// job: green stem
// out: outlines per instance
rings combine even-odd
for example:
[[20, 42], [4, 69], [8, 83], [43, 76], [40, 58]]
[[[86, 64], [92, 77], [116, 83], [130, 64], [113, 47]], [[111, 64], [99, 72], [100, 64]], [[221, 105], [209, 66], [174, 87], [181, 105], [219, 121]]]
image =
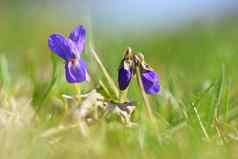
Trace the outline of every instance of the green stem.
[[74, 85], [76, 92], [76, 96], [79, 101], [81, 100], [81, 90], [79, 82], [78, 84], [74, 84]]
[[144, 101], [145, 109], [146, 107], [145, 111], [146, 109], [146, 115], [151, 119], [149, 120], [154, 121], [154, 117], [151, 109], [149, 100], [144, 90], [141, 78], [140, 68], [138, 67], [136, 67], [136, 71], [137, 81], [140, 88], [140, 91]]
[[110, 97], [110, 92], [105, 85], [101, 80], [99, 80], [99, 84], [102, 88], [108, 97]]
[[119, 97], [120, 103], [124, 103], [128, 102], [128, 88], [122, 91], [120, 91], [120, 93]]
[[[88, 8], [87, 13], [88, 11], [88, 16], [86, 18], [87, 23], [87, 27], [90, 33], [89, 35], [89, 39], [88, 44], [89, 52], [91, 52], [93, 57], [96, 61], [99, 66], [99, 67], [105, 76], [110, 87], [114, 94], [117, 99], [119, 98], [119, 92], [117, 86], [114, 82], [112, 78], [109, 74], [108, 72], [102, 63], [95, 50], [93, 49], [94, 47], [93, 33], [92, 20], [91, 10], [90, 7], [85, 7]], [[90, 5], [89, 3], [88, 5]]]
[[112, 78], [109, 74], [108, 72], [102, 63], [100, 59], [97, 54], [93, 48], [90, 48], [90, 51], [93, 57], [96, 61], [99, 66], [99, 67], [105, 76], [109, 85], [114, 93], [117, 99], [118, 97], [119, 99], [119, 92], [117, 87]]
[[205, 137], [209, 140], [210, 140], [210, 138], [208, 134], [202, 121], [196, 107], [193, 108], [197, 118], [200, 126]]

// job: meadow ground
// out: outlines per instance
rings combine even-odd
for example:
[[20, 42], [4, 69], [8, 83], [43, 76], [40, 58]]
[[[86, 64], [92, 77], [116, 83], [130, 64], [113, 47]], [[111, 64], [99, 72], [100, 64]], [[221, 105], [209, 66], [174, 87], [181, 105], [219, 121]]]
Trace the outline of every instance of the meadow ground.
[[[205, 25], [196, 23], [172, 33], [155, 32], [151, 33], [143, 33], [136, 31], [126, 34], [107, 32], [107, 34], [96, 31], [93, 25], [94, 35], [91, 40], [103, 63], [116, 83], [117, 71], [124, 49], [129, 46], [136, 50], [144, 53], [146, 59], [161, 76], [161, 92], [157, 95], [149, 97], [155, 118], [155, 123], [151, 122], [144, 114], [143, 101], [136, 82], [132, 83], [129, 89], [129, 99], [135, 102], [137, 107], [132, 120], [138, 124], [133, 128], [128, 128], [116, 120], [109, 120], [102, 119], [89, 127], [90, 135], [85, 139], [77, 128], [72, 128], [49, 137], [41, 136], [49, 129], [55, 127], [61, 123], [64, 117], [64, 110], [61, 95], [65, 94], [72, 95], [76, 93], [74, 87], [66, 82], [64, 78], [63, 61], [59, 58], [52, 55], [47, 46], [47, 37], [53, 32], [60, 32], [67, 34], [77, 23], [59, 26], [55, 24], [42, 21], [35, 22], [34, 18], [27, 19], [16, 20], [14, 16], [10, 16], [2, 21], [0, 27], [1, 32], [0, 39], [0, 141], [1, 145], [0, 158], [5, 159], [31, 159], [100, 158], [157, 158], [164, 159], [195, 158], [224, 159], [237, 158], [238, 140], [237, 122], [238, 118], [238, 101], [237, 97], [238, 89], [238, 61], [238, 25], [232, 22]], [[87, 47], [83, 56], [87, 63], [92, 77], [91, 82], [82, 84], [82, 92], [86, 93], [93, 88], [98, 88], [99, 79], [106, 84], [106, 79], [89, 52]]]

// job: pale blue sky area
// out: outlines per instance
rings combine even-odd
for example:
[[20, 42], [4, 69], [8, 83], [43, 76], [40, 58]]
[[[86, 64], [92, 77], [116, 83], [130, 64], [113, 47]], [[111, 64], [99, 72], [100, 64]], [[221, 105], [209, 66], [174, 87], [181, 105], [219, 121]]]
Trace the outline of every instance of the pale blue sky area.
[[[34, 7], [49, 8], [54, 15], [54, 19], [66, 20], [69, 19], [78, 20], [80, 16], [90, 16], [93, 22], [94, 27], [96, 24], [98, 28], [122, 28], [131, 30], [137, 27], [140, 27], [146, 29], [166, 29], [175, 28], [184, 24], [197, 20], [207, 22], [214, 21], [222, 17], [229, 15], [238, 15], [238, 0], [49, 0], [44, 0], [40, 1], [34, 1], [34, 6], [26, 7], [34, 11]], [[66, 17], [66, 19], [62, 19], [62, 16]]]
[[97, 0], [83, 1], [71, 0], [66, 2], [63, 2], [66, 9], [70, 10], [73, 15], [78, 15], [85, 5], [90, 9], [93, 20], [104, 27], [117, 26], [128, 28], [132, 28], [137, 25], [144, 26], [149, 26], [161, 28], [173, 27], [194, 20], [198, 20], [203, 21], [208, 20], [215, 20], [219, 17], [231, 14], [238, 14], [238, 0]]

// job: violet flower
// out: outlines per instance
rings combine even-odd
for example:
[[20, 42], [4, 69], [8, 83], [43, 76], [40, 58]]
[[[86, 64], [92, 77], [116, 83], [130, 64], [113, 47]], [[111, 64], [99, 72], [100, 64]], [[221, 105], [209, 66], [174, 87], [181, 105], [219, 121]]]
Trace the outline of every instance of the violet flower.
[[66, 80], [70, 83], [77, 83], [89, 80], [89, 76], [87, 71], [87, 67], [84, 61], [80, 56], [84, 49], [86, 38], [86, 32], [85, 28], [81, 25], [77, 27], [70, 33], [70, 34], [68, 38], [61, 34], [55, 33], [49, 36], [48, 41], [48, 46], [51, 50], [53, 52], [65, 60], [65, 74]]
[[133, 67], [132, 50], [129, 48], [127, 48], [125, 52], [124, 56], [119, 67], [118, 75], [118, 79], [119, 89], [122, 91], [128, 88], [130, 82], [134, 74], [133, 71]]
[[119, 68], [118, 77], [118, 81], [120, 90], [125, 90], [127, 87], [128, 89], [128, 87], [133, 75], [132, 68], [131, 69], [125, 61], [121, 64], [121, 67]]
[[160, 80], [159, 76], [154, 69], [147, 64], [145, 63], [143, 54], [139, 53], [135, 55], [135, 62], [137, 65], [137, 67], [139, 67], [141, 79], [143, 85], [144, 91], [148, 94], [153, 95], [157, 94], [160, 90]]
[[136, 71], [135, 71], [137, 66], [138, 67], [140, 71], [141, 80], [143, 85], [144, 91], [148, 94], [152, 95], [157, 94], [160, 90], [160, 79], [158, 74], [148, 65], [144, 63], [144, 57], [141, 53], [137, 54], [133, 54], [131, 53], [129, 57], [126, 53], [123, 59], [119, 68], [118, 77], [118, 81], [120, 90], [124, 90], [128, 87], [131, 80]]
[[160, 82], [159, 75], [151, 68], [142, 68], [141, 73], [141, 78], [143, 85], [143, 87], [146, 93], [152, 95], [157, 94], [160, 90]]

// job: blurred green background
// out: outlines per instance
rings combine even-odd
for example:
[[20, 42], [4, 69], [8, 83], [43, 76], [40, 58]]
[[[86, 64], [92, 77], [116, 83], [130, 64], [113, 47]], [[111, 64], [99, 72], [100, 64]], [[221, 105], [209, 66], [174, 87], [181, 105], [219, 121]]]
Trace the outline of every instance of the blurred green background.
[[[43, 109], [43, 119], [38, 123], [32, 124], [28, 113], [24, 112], [16, 121], [22, 124], [24, 129], [18, 129], [18, 124], [7, 126], [0, 122], [0, 127], [7, 128], [0, 133], [1, 142], [4, 148], [0, 153], [0, 158], [113, 158], [232, 158], [236, 158], [237, 140], [237, 112], [238, 74], [237, 70], [238, 66], [238, 4], [235, 0], [227, 1], [223, 0], [199, 1], [194, 0], [182, 2], [172, 1], [167, 2], [159, 1], [120, 1], [116, 2], [111, 0], [101, 1], [72, 0], [68, 1], [58, 0], [47, 1], [13, 0], [0, 0], [0, 50], [1, 72], [0, 76], [1, 100], [0, 105], [1, 109], [16, 113], [24, 108], [27, 110], [39, 104], [44, 98]], [[47, 37], [54, 32], [62, 33], [67, 36], [75, 26], [80, 24], [85, 25], [88, 34], [87, 38], [88, 43], [92, 43], [104, 64], [116, 82], [117, 76], [117, 71], [124, 49], [129, 46], [134, 50], [144, 53], [146, 61], [160, 74], [162, 90], [158, 96], [151, 97], [152, 105], [155, 114], [158, 119], [159, 133], [155, 127], [143, 121], [142, 105], [142, 101], [136, 83], [132, 83], [129, 92], [130, 98], [138, 103], [139, 115], [135, 118], [142, 126], [136, 129], [127, 130], [117, 123], [106, 125], [102, 123], [92, 128], [92, 139], [86, 140], [78, 136], [77, 132], [72, 132], [61, 138], [60, 143], [51, 145], [45, 140], [34, 138], [46, 129], [59, 123], [56, 107], [62, 104], [58, 100], [62, 93], [71, 94], [75, 93], [73, 87], [64, 80], [63, 61], [57, 58], [58, 69], [56, 83], [50, 93], [45, 101], [44, 97], [52, 79], [52, 53], [48, 50]], [[84, 55], [92, 75], [92, 83], [82, 83], [84, 93], [97, 86], [98, 79], [105, 80], [86, 47]], [[211, 139], [210, 143], [205, 140], [195, 112], [191, 111], [195, 103]], [[218, 105], [222, 132], [220, 136], [212, 119]], [[184, 117], [182, 106], [189, 115], [189, 118]], [[184, 121], [189, 125], [177, 130]], [[224, 136], [223, 146], [219, 145]], [[1, 121], [6, 121], [3, 114]]]
[[[95, 46], [107, 66], [113, 69], [109, 70], [116, 80], [117, 69], [123, 50], [128, 46], [132, 47], [133, 49], [144, 53], [148, 62], [161, 74], [163, 83], [166, 77], [165, 73], [168, 72], [179, 78], [186, 89], [191, 88], [191, 84], [201, 84], [202, 81], [211, 79], [220, 69], [221, 64], [225, 64], [230, 75], [234, 80], [238, 79], [236, 74], [237, 60], [237, 17], [230, 8], [224, 9], [220, 6], [227, 3], [235, 8], [233, 2], [199, 2], [195, 1], [179, 3], [173, 2], [168, 3], [160, 2], [151, 2], [144, 6], [142, 2], [138, 3], [134, 2], [129, 3], [105, 1], [107, 2], [93, 1], [71, 1], [67, 2], [61, 1], [3, 1], [1, 4], [1, 15], [0, 27], [1, 32], [0, 45], [1, 54], [5, 54], [10, 64], [10, 70], [11, 74], [17, 77], [24, 77], [33, 76], [34, 80], [40, 81], [49, 79], [50, 73], [50, 53], [47, 46], [47, 39], [50, 34], [54, 32], [64, 33], [66, 36], [77, 24], [84, 24], [88, 29], [88, 39], [93, 40]], [[169, 10], [162, 15], [156, 17], [160, 12], [155, 10], [156, 7]], [[201, 5], [197, 12], [193, 13], [199, 3]], [[206, 12], [206, 10], [215, 10], [215, 13]], [[133, 9], [130, 7], [134, 5]], [[12, 78], [16, 80], [19, 78]]]

